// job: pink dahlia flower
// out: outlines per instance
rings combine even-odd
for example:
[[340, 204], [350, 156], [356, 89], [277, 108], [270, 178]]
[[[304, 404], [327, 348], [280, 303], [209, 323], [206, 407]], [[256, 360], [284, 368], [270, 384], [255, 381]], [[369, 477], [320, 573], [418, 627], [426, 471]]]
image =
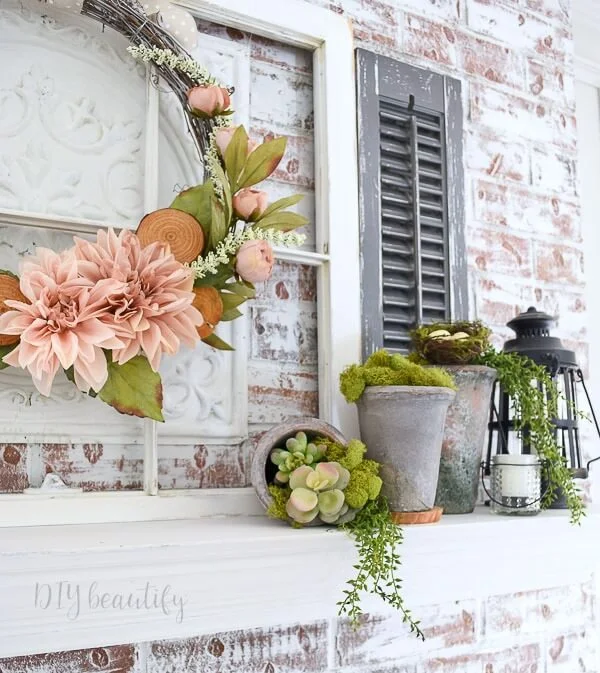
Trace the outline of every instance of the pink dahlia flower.
[[3, 360], [6, 364], [28, 370], [37, 389], [44, 395], [49, 396], [59, 365], [66, 369], [73, 367], [75, 382], [79, 388], [87, 392], [91, 388], [98, 392], [107, 380], [107, 364], [103, 349], [123, 348], [123, 342], [116, 338], [114, 330], [102, 320], [108, 309], [106, 295], [118, 289], [118, 284], [109, 279], [93, 287], [86, 287], [79, 282], [77, 264], [72, 249], [59, 254], [40, 247], [34, 255], [23, 264], [20, 283], [21, 290], [30, 303], [9, 300], [5, 303], [12, 309], [0, 316], [0, 333], [20, 336], [20, 343]]
[[96, 243], [75, 238], [75, 253], [81, 282], [86, 282], [92, 286], [104, 280], [114, 280], [120, 283], [119, 289], [106, 297], [110, 306], [109, 321], [122, 345], [113, 350], [113, 360], [122, 365], [141, 352], [145, 354], [154, 370], [158, 369], [162, 353], [175, 354], [182, 343], [193, 348], [199, 339], [196, 327], [204, 323], [202, 315], [192, 304], [194, 297], [192, 272], [176, 260], [166, 245], [158, 242], [142, 248], [136, 235], [132, 231], [122, 230], [118, 236], [113, 230], [98, 231]]

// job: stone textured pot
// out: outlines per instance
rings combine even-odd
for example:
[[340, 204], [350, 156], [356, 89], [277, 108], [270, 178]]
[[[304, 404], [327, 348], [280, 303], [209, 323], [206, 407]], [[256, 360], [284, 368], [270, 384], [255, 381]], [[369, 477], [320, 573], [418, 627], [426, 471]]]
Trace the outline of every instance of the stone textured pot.
[[456, 393], [448, 388], [420, 386], [371, 386], [366, 388], [357, 404], [362, 442], [366, 444], [369, 456], [382, 464], [380, 475], [383, 481], [382, 492], [388, 500], [391, 512], [417, 512], [431, 509], [434, 505], [445, 418], [448, 407]]
[[486, 366], [466, 365], [462, 366], [443, 366], [453, 376], [458, 387], [458, 392], [447, 413], [442, 448], [439, 477], [435, 504], [443, 508], [445, 514], [465, 514], [473, 511], [476, 503], [483, 449], [488, 426], [490, 402], [494, 382], [496, 378], [495, 370]]
[[304, 417], [291, 419], [274, 427], [261, 436], [256, 445], [251, 466], [251, 482], [261, 503], [266, 511], [273, 500], [268, 490], [268, 486], [273, 480], [278, 468], [269, 461], [269, 454], [273, 448], [282, 447], [287, 439], [294, 436], [300, 431], [304, 431], [309, 439], [320, 436], [346, 445], [346, 439], [338, 430], [329, 424], [317, 418]]

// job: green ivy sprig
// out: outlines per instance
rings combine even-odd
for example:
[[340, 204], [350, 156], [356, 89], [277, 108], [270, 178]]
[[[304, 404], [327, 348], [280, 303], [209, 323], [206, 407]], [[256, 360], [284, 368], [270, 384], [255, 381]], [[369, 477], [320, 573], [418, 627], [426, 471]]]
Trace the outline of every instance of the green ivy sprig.
[[340, 615], [347, 615], [355, 626], [359, 623], [362, 612], [360, 605], [361, 595], [366, 592], [378, 595], [382, 600], [402, 613], [403, 621], [418, 638], [425, 639], [418, 622], [412, 616], [411, 612], [406, 607], [401, 594], [402, 582], [398, 575], [401, 559], [397, 550], [403, 541], [402, 529], [391, 521], [389, 509], [386, 499], [380, 496], [377, 500], [371, 501], [357, 514], [354, 520], [341, 527], [354, 538], [359, 560], [353, 567], [356, 571], [355, 576], [347, 582], [348, 588], [343, 591], [345, 598], [338, 603]]
[[579, 491], [576, 487], [572, 475], [557, 443], [555, 437], [556, 428], [552, 421], [556, 416], [559, 403], [562, 397], [546, 368], [527, 357], [514, 353], [501, 352], [491, 348], [476, 359], [476, 363], [489, 366], [496, 370], [499, 384], [510, 399], [514, 414], [515, 428], [519, 433], [527, 432], [529, 444], [542, 461], [544, 474], [548, 487], [541, 502], [542, 508], [548, 507], [553, 501], [558, 489], [562, 489], [571, 517], [571, 523], [579, 524], [585, 513], [585, 507]]

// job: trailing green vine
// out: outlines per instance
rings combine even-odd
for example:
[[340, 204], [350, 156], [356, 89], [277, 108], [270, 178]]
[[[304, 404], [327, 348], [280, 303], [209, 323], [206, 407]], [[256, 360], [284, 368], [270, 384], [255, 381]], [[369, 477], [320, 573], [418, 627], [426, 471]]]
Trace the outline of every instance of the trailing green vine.
[[489, 341], [490, 331], [481, 321], [462, 321], [451, 323], [437, 323], [419, 326], [411, 332], [414, 348], [409, 357], [411, 361], [421, 365], [429, 363], [441, 366], [460, 363], [464, 365], [473, 364], [486, 365], [496, 370], [499, 384], [511, 401], [515, 430], [519, 433], [527, 432], [527, 438], [532, 450], [541, 457], [543, 474], [547, 485], [540, 507], [547, 508], [552, 504], [559, 488], [563, 493], [571, 515], [571, 523], [579, 524], [585, 513], [584, 504], [567, 463], [556, 440], [556, 427], [552, 420], [556, 418], [560, 402], [566, 402], [546, 368], [523, 355], [494, 350]]
[[[571, 517], [571, 523], [578, 524], [585, 515], [585, 506], [569, 469], [555, 438], [555, 427], [552, 421], [556, 414], [561, 397], [555, 384], [545, 367], [537, 364], [529, 358], [515, 353], [499, 352], [491, 348], [474, 360], [474, 364], [486, 365], [495, 369], [502, 389], [510, 398], [514, 414], [515, 429], [520, 433], [526, 431], [531, 448], [542, 460], [544, 476], [548, 486], [541, 503], [542, 508], [547, 508], [553, 501], [559, 488], [563, 491]], [[531, 384], [535, 381], [537, 386]]]
[[382, 480], [379, 476], [380, 463], [365, 457], [366, 446], [354, 438], [345, 445], [324, 437], [309, 437], [300, 430], [295, 436], [287, 439], [284, 446], [271, 449], [269, 461], [278, 469], [268, 486], [271, 502], [267, 512], [269, 516], [286, 521], [296, 528], [320, 522], [338, 526], [354, 540], [359, 560], [353, 567], [354, 572], [343, 593], [343, 599], [338, 602], [339, 615], [348, 617], [353, 625], [358, 626], [363, 612], [360, 604], [363, 593], [378, 595], [385, 603], [401, 612], [403, 620], [416, 636], [424, 640], [424, 635], [404, 603], [401, 593], [402, 583], [398, 575], [401, 562], [398, 550], [403, 541], [402, 529], [391, 521], [387, 500], [381, 493]]
[[419, 626], [420, 622], [414, 619], [409, 609], [407, 609], [401, 594], [402, 582], [398, 575], [401, 559], [397, 550], [403, 541], [402, 528], [391, 521], [387, 500], [381, 496], [375, 500], [369, 502], [357, 514], [354, 520], [342, 526], [354, 539], [359, 559], [358, 563], [353, 566], [356, 571], [354, 578], [347, 581], [348, 588], [343, 591], [345, 598], [338, 603], [340, 615], [347, 615], [353, 624], [358, 624], [362, 613], [360, 605], [361, 595], [366, 592], [378, 595], [382, 600], [402, 613], [403, 621], [418, 638], [426, 640]]

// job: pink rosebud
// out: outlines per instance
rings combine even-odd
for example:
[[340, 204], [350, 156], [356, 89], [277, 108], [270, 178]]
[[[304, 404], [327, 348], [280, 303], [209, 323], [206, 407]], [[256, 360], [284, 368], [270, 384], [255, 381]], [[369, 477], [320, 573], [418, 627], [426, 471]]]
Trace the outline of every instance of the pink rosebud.
[[252, 283], [262, 282], [267, 280], [271, 274], [274, 262], [273, 250], [271, 246], [268, 242], [261, 240], [252, 240], [246, 242], [241, 246], [237, 256], [236, 270], [240, 277], [246, 281]]
[[187, 94], [189, 104], [192, 109], [210, 117], [221, 114], [229, 108], [230, 104], [230, 97], [227, 89], [214, 86], [198, 86], [189, 90]]
[[[215, 133], [215, 141], [218, 149], [222, 157], [224, 157], [227, 148], [232, 139], [234, 134], [238, 127], [227, 127], [225, 128], [218, 128]], [[248, 143], [248, 156], [259, 145], [256, 142], [249, 138]]]
[[268, 203], [268, 194], [263, 191], [247, 188], [245, 188], [236, 193], [233, 199], [233, 208], [238, 217], [246, 221], [255, 221], [265, 210]]

